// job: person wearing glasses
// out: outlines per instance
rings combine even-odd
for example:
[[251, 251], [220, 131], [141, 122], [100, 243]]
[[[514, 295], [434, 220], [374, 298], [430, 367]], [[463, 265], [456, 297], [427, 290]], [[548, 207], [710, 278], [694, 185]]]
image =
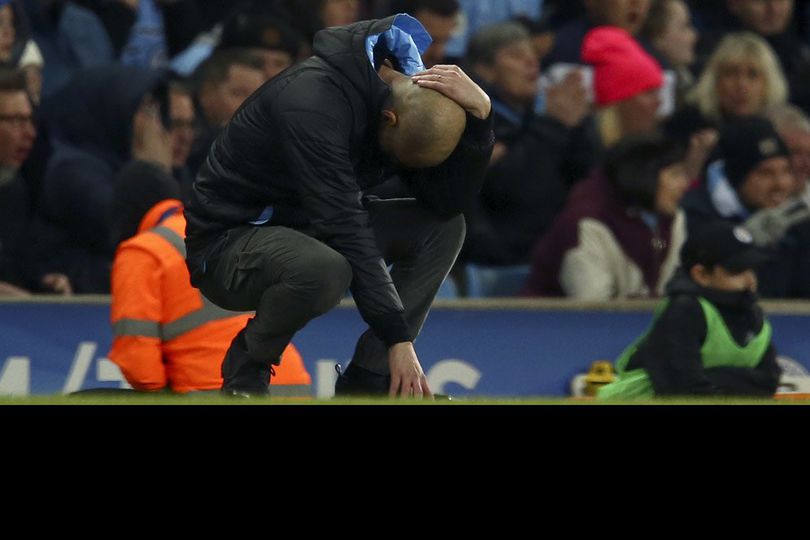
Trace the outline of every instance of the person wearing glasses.
[[25, 263], [25, 251], [27, 246], [28, 230], [31, 214], [31, 199], [27, 183], [18, 171], [27, 158], [36, 140], [36, 131], [33, 120], [32, 107], [26, 88], [25, 74], [17, 70], [2, 68], [0, 72], [0, 296], [28, 296], [32, 291], [71, 294], [72, 290], [70, 282], [65, 275], [53, 272], [45, 272], [36, 277], [31, 274]]

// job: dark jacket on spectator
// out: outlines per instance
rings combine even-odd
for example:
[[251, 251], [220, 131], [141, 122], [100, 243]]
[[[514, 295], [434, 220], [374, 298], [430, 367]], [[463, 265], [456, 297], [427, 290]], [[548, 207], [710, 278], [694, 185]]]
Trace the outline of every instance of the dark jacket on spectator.
[[613, 298], [662, 296], [665, 285], [677, 267], [679, 250], [685, 239], [684, 215], [679, 214], [673, 219], [651, 215], [625, 203], [600, 170], [575, 186], [565, 207], [552, 226], [533, 249], [531, 274], [522, 294], [529, 296], [569, 296], [585, 300], [607, 300]]
[[[782, 240], [773, 250], [773, 258], [757, 269], [759, 295], [765, 298], [810, 298], [810, 222], [803, 222], [792, 227]], [[685, 195], [681, 204], [687, 216], [687, 230], [690, 235], [704, 224], [713, 220], [726, 219], [736, 223], [742, 223], [749, 216], [739, 214], [724, 216], [719, 212], [712, 199], [708, 182], [704, 182], [698, 187]]]
[[49, 101], [43, 111], [51, 139], [52, 153], [48, 163], [34, 227], [34, 252], [38, 268], [67, 274], [76, 293], [104, 293], [109, 291], [109, 268], [114, 250], [109, 240], [110, 202], [115, 176], [131, 158], [133, 116], [145, 95], [162, 84], [161, 75], [134, 68], [114, 66], [84, 71]]
[[587, 175], [599, 159], [601, 144], [592, 122], [588, 121], [573, 129], [548, 116], [540, 116], [529, 110], [524, 114], [514, 111], [498, 99], [496, 90], [485, 88], [491, 97], [493, 104], [496, 140], [506, 146], [508, 151], [506, 155], [488, 167], [482, 192], [466, 215], [468, 228], [462, 260], [479, 263], [497, 265], [524, 264], [528, 262], [531, 247], [552, 222], [563, 206], [570, 188], [574, 183]]
[[[170, 57], [184, 49], [205, 28], [196, 0], [176, 0], [171, 2], [161, 1], [155, 2], [163, 17], [165, 35], [168, 52]], [[122, 51], [130, 36], [132, 28], [138, 17], [138, 12], [120, 1], [90, 0], [79, 0], [78, 2], [94, 12], [99, 18], [106, 30], [115, 51], [116, 58], [120, 57]]]
[[19, 287], [30, 288], [32, 284], [28, 277], [24, 262], [24, 254], [27, 244], [31, 207], [28, 187], [20, 175], [15, 175], [6, 181], [0, 180], [0, 281], [10, 283]]
[[30, 1], [25, 4], [31, 27], [32, 36], [40, 48], [44, 61], [42, 94], [44, 98], [53, 94], [69, 81], [74, 72], [82, 69], [112, 64], [115, 59], [114, 49], [108, 34], [99, 18], [92, 11], [73, 2], [40, 1]]
[[401, 301], [378, 248], [365, 206], [371, 190], [399, 172], [398, 195], [414, 197], [439, 216], [455, 216], [468, 206], [481, 185], [493, 142], [491, 123], [468, 115], [466, 128], [458, 147], [444, 163], [430, 169], [408, 170], [395, 167], [378, 148], [378, 125], [380, 113], [391, 91], [375, 71], [366, 52], [366, 38], [386, 32], [394, 23], [394, 17], [324, 30], [316, 35], [315, 56], [289, 69], [260, 88], [240, 108], [215, 143], [196, 179], [190, 205], [186, 207], [188, 260], [193, 283], [203, 270], [203, 261], [215, 251], [218, 240], [227, 230], [254, 222], [291, 227], [324, 242], [346, 258], [353, 270], [352, 292], [361, 314], [378, 336], [391, 343], [408, 332]]

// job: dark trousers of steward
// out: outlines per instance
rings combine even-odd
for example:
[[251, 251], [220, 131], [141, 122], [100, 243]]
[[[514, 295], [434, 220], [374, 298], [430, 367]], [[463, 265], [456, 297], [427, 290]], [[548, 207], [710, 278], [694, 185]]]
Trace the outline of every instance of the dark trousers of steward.
[[[271, 364], [278, 364], [281, 353], [297, 331], [310, 321], [335, 307], [345, 295], [352, 281], [352, 268], [343, 256], [325, 244], [301, 232], [282, 226], [247, 226], [231, 230], [215, 258], [206, 261], [206, 271], [196, 284], [206, 297], [222, 308], [235, 311], [257, 311], [243, 332], [247, 354], [227, 354], [223, 367], [224, 389], [253, 390], [265, 388]], [[390, 274], [402, 301], [413, 341], [419, 334], [435, 296], [454, 263], [465, 237], [465, 223], [462, 214], [448, 219], [438, 218], [413, 200], [378, 200], [368, 206], [369, 218], [375, 233], [377, 244], [387, 264], [392, 265]], [[359, 338], [352, 359], [353, 364], [380, 375], [389, 375], [387, 348], [368, 328]]]

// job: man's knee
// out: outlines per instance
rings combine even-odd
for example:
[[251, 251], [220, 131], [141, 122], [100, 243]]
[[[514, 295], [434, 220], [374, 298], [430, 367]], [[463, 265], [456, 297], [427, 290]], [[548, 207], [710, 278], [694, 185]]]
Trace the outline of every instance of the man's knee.
[[325, 313], [340, 302], [352, 282], [352, 268], [346, 259], [334, 250], [328, 250], [307, 258], [306, 263], [291, 280], [291, 285], [301, 294], [309, 298], [314, 311], [319, 314]]

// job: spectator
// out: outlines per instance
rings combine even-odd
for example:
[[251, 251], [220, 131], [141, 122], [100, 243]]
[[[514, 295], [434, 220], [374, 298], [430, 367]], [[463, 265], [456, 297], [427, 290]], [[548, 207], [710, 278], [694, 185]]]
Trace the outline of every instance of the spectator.
[[795, 0], [726, 0], [728, 15], [723, 20], [720, 26], [703, 36], [699, 45], [700, 57], [705, 58], [709, 56], [723, 36], [731, 32], [749, 31], [764, 38], [773, 50], [786, 77], [793, 88], [793, 81], [801, 76], [810, 66], [810, 49], [801, 39], [793, 22], [793, 17], [796, 6]]
[[170, 130], [172, 157], [171, 163], [173, 175], [179, 183], [182, 200], [186, 201], [190, 195], [193, 178], [188, 168], [187, 164], [195, 138], [195, 115], [192, 92], [188, 86], [178, 81], [173, 81], [169, 87], [169, 98]]
[[791, 199], [795, 189], [795, 180], [791, 170], [790, 152], [769, 121], [758, 116], [736, 120], [728, 124], [721, 133], [715, 158], [707, 167], [705, 180], [700, 187], [684, 196], [683, 207], [686, 213], [689, 234], [693, 234], [707, 222], [723, 220], [736, 224], [744, 224], [753, 233], [756, 243], [775, 252], [775, 257], [757, 270], [760, 292], [764, 297], [783, 298], [810, 298], [810, 211], [806, 206]]
[[116, 57], [112, 42], [107, 31], [98, 16], [91, 10], [72, 1], [48, 0], [28, 1], [24, 3], [31, 27], [32, 37], [40, 48], [44, 62], [42, 74], [42, 96], [46, 98], [53, 94], [69, 81], [74, 72], [83, 69], [108, 65], [113, 63]]
[[114, 51], [114, 58], [121, 64], [144, 68], [165, 68], [169, 58], [181, 51], [204, 29], [201, 15], [196, 0], [77, 0], [93, 11], [104, 26]]
[[40, 100], [43, 59], [38, 46], [31, 37], [27, 17], [23, 8], [17, 0], [0, 0], [0, 64], [21, 69], [25, 75], [29, 96], [34, 104], [38, 104]]
[[[177, 186], [170, 176], [159, 169], [144, 174], [135, 166], [117, 178], [112, 200], [114, 230], [121, 242], [116, 252], [112, 275], [112, 298], [111, 315], [114, 337], [109, 357], [120, 367], [129, 384], [139, 391], [156, 391], [167, 389], [178, 392], [218, 390], [222, 386], [221, 364], [232, 339], [248, 322], [250, 315], [222, 310], [207, 302], [190, 284], [189, 273], [185, 263], [185, 222]], [[273, 381], [273, 395], [311, 396], [311, 380], [295, 347], [291, 343], [283, 353], [283, 366], [278, 366]]]
[[810, 206], [810, 118], [798, 107], [787, 104], [768, 109], [766, 116], [773, 124], [778, 134], [784, 141], [790, 152], [792, 168], [795, 181], [795, 188], [792, 194], [803, 199], [808, 206]]
[[530, 296], [566, 296], [581, 300], [602, 301], [617, 298], [650, 297], [660, 296], [678, 264], [678, 252], [685, 239], [684, 214], [677, 207], [688, 185], [683, 162], [684, 152], [682, 148], [658, 135], [627, 137], [610, 150], [602, 170], [575, 186], [562, 213], [534, 249], [531, 274], [523, 293]]
[[667, 134], [684, 141], [697, 132], [706, 128], [720, 129], [733, 118], [762, 114], [769, 107], [785, 103], [788, 93], [786, 80], [771, 49], [763, 39], [752, 33], [727, 34], [712, 56], [696, 85], [687, 97], [687, 106], [669, 119], [665, 127]]
[[195, 99], [196, 115], [196, 139], [188, 162], [191, 173], [195, 176], [206, 157], [211, 145], [225, 125], [245, 100], [249, 96], [265, 82], [264, 61], [243, 49], [230, 49], [218, 52], [202, 64], [195, 75], [196, 93]]
[[18, 171], [33, 147], [36, 136], [30, 102], [26, 93], [26, 82], [21, 72], [1, 68], [0, 73], [0, 296], [20, 296], [29, 294], [28, 290], [54, 292], [70, 294], [72, 290], [69, 281], [64, 275], [48, 272], [38, 279], [33, 278], [25, 264], [25, 253], [28, 241], [28, 231], [31, 217], [32, 203], [28, 186]]
[[406, 13], [411, 15], [421, 22], [433, 40], [430, 47], [421, 55], [425, 66], [429, 68], [439, 63], [444, 63], [447, 45], [457, 27], [460, 13], [459, 0], [396, 0], [390, 3], [389, 13], [384, 16], [399, 13]]
[[360, 20], [360, 4], [358, 0], [282, 0], [282, 4], [291, 16], [295, 30], [303, 35], [311, 46], [317, 32], [328, 27], [348, 25]]
[[678, 395], [741, 395], [770, 397], [776, 392], [781, 373], [772, 339], [772, 328], [757, 301], [757, 280], [753, 269], [767, 257], [755, 247], [750, 233], [742, 227], [725, 222], [715, 222], [688, 239], [682, 250], [683, 268], [667, 286], [667, 299], [658, 307], [651, 329], [624, 351], [616, 362], [617, 380], [599, 390], [599, 399], [634, 399]]
[[294, 18], [283, 6], [280, 2], [254, 2], [246, 1], [231, 10], [231, 14], [208, 31], [199, 35], [190, 46], [172, 59], [171, 67], [174, 72], [183, 76], [189, 76], [217, 50], [236, 48], [245, 49], [262, 59], [264, 63], [265, 76], [270, 79], [309, 53], [303, 37], [293, 28]]
[[461, 20], [446, 48], [446, 55], [454, 60], [465, 58], [468, 42], [482, 27], [507, 21], [518, 16], [526, 16], [533, 20], [540, 20], [541, 10], [544, 4], [544, 0], [458, 0], [461, 7]]
[[533, 19], [525, 15], [520, 15], [511, 20], [520, 24], [526, 28], [530, 35], [530, 40], [541, 65], [552, 49], [555, 41], [555, 30], [551, 23], [552, 17], [548, 16], [544, 11], [544, 15], [538, 20]]
[[[572, 20], [562, 26], [557, 32], [553, 49], [546, 59], [546, 70], [551, 69], [557, 64], [582, 64], [581, 53], [586, 35], [594, 28], [601, 26], [614, 26], [622, 29], [632, 36], [636, 36], [645, 24], [650, 7], [651, 0], [582, 0], [586, 10], [586, 18]], [[650, 48], [645, 42], [644, 47]]]
[[538, 62], [527, 31], [519, 23], [505, 22], [482, 28], [471, 40], [467, 60], [474, 77], [490, 96], [494, 112], [494, 128], [497, 142], [481, 194], [473, 208], [467, 212], [468, 232], [462, 258], [468, 261], [493, 265], [524, 264], [528, 262], [529, 250], [537, 238], [548, 226], [562, 207], [571, 185], [588, 173], [598, 157], [600, 145], [592, 124], [584, 122], [590, 111], [588, 99], [580, 80], [573, 74], [564, 82], [550, 90], [545, 115], [535, 114], [534, 107], [538, 92]]
[[302, 37], [294, 31], [283, 21], [265, 13], [238, 12], [225, 22], [218, 48], [220, 50], [235, 48], [241, 48], [260, 58], [263, 62], [263, 67], [265, 80], [271, 79], [292, 65], [299, 59], [302, 47]]
[[[169, 108], [166, 82], [161, 74], [124, 66], [110, 66], [84, 71], [43, 105], [43, 116], [50, 132], [53, 150], [47, 166], [33, 229], [35, 261], [40, 272], [43, 267], [56, 268], [68, 275], [77, 293], [108, 293], [110, 265], [112, 261], [113, 247], [110, 242], [110, 200], [115, 176], [131, 161], [143, 162], [151, 167], [171, 169], [171, 143], [167, 129], [169, 124]], [[161, 119], [147, 122], [152, 117]]]
[[663, 73], [657, 61], [643, 50], [627, 31], [613, 27], [600, 27], [588, 32], [583, 43], [582, 59], [594, 67], [594, 91], [597, 108], [597, 121], [603, 145], [608, 148], [628, 135], [651, 133], [657, 129], [659, 122], [660, 90], [663, 84]]
[[640, 36], [647, 42], [665, 59], [675, 72], [677, 79], [675, 87], [676, 91], [676, 107], [680, 106], [685, 99], [685, 95], [694, 83], [694, 78], [690, 70], [695, 58], [695, 46], [697, 42], [698, 35], [692, 23], [689, 8], [684, 0], [654, 0], [644, 27], [640, 30]]

